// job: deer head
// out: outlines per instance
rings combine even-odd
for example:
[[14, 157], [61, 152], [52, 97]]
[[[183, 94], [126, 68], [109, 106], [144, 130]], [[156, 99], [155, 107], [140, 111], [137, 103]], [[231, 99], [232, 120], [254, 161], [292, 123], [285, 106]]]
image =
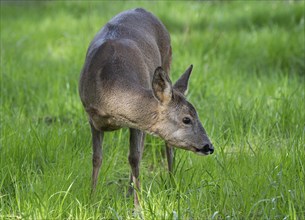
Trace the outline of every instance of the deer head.
[[168, 76], [160, 66], [155, 71], [152, 82], [153, 93], [158, 102], [158, 122], [155, 126], [156, 133], [161, 137], [169, 144], [183, 149], [192, 151], [200, 155], [208, 155], [213, 153], [214, 149], [200, 121], [197, 113], [193, 105], [186, 100], [185, 93], [187, 91], [188, 81], [193, 68], [192, 64], [181, 76], [173, 86]]

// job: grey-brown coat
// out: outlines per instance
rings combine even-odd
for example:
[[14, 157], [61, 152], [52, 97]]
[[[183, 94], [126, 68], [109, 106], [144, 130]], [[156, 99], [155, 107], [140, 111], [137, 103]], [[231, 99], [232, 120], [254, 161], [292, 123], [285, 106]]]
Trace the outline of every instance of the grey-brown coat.
[[[85, 63], [82, 70], [79, 85], [79, 93], [84, 107], [88, 115], [92, 133], [93, 155], [92, 190], [96, 187], [98, 174], [102, 161], [102, 151], [101, 146], [105, 131], [110, 131], [125, 127], [130, 128], [130, 147], [129, 160], [131, 167], [131, 178], [135, 187], [139, 188], [139, 166], [144, 146], [145, 132], [159, 136], [165, 140], [167, 153], [169, 171], [172, 171], [173, 155], [173, 146], [194, 152], [201, 155], [207, 155], [213, 153], [214, 149], [199, 119], [195, 108], [186, 99], [184, 94], [187, 89], [188, 82], [192, 67], [191, 65], [173, 86], [170, 80], [169, 76], [172, 53], [169, 34], [164, 25], [155, 16], [143, 9], [135, 9], [120, 13], [108, 22], [95, 37], [88, 48]], [[135, 206], [139, 205], [137, 194], [135, 192], [134, 199]]]

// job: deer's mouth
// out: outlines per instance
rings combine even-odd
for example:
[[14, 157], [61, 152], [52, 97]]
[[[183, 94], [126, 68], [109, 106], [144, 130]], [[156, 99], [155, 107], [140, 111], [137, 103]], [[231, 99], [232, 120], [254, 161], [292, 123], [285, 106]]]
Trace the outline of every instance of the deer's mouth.
[[211, 152], [206, 152], [202, 149], [199, 149], [195, 147], [194, 146], [192, 151], [199, 155], [204, 156], [211, 154], [209, 153]]
[[180, 146], [170, 142], [169, 140], [167, 143], [173, 146], [175, 146], [181, 149], [188, 150], [193, 152], [197, 154], [202, 156], [206, 156], [212, 154], [213, 154], [214, 150], [213, 146], [208, 144], [207, 144], [200, 148], [195, 147], [191, 145], [186, 144], [185, 146]]
[[204, 156], [207, 155], [213, 154], [214, 150], [215, 149], [211, 146], [207, 144], [205, 146], [200, 149], [195, 147], [191, 147], [193, 148], [193, 152], [197, 153], [196, 154]]

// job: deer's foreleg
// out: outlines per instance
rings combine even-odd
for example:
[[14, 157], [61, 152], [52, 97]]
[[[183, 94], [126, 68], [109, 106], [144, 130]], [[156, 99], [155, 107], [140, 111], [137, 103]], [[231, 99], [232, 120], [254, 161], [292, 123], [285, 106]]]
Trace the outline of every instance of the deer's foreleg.
[[173, 171], [174, 155], [174, 148], [166, 143], [165, 145], [166, 147], [166, 154], [167, 158], [168, 168], [169, 173], [172, 173]]
[[99, 171], [102, 163], [102, 145], [104, 133], [105, 132], [96, 130], [92, 124], [91, 122], [90, 124], [91, 128], [92, 140], [92, 147], [93, 151], [92, 160], [93, 167], [92, 176], [92, 193], [95, 190], [97, 183]]
[[131, 179], [133, 184], [134, 197], [134, 203], [135, 207], [139, 207], [139, 202], [136, 190], [134, 190], [135, 189], [140, 190], [139, 173], [140, 162], [141, 160], [144, 147], [144, 142], [145, 136], [144, 132], [143, 132], [139, 130], [130, 128], [130, 146], [128, 159], [131, 167]]

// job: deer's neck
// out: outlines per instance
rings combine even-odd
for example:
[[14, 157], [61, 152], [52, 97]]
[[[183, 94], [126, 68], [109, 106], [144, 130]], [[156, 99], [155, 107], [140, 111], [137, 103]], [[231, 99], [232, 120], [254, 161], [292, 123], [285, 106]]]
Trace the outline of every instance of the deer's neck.
[[145, 89], [141, 89], [141, 90], [116, 94], [116, 103], [115, 107], [112, 111], [115, 118], [117, 120], [125, 127], [130, 127], [142, 130], [151, 133], [156, 133], [155, 125], [158, 120], [158, 102], [156, 98], [152, 94], [151, 90]]

